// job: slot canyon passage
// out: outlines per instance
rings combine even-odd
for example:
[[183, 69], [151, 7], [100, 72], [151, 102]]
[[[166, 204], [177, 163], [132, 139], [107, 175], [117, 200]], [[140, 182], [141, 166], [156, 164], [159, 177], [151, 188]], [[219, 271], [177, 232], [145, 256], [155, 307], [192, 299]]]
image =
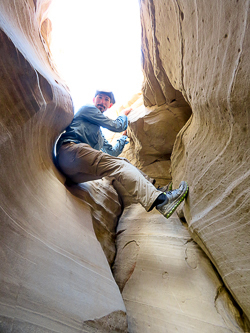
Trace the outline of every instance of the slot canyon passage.
[[250, 163], [249, 110], [250, 106], [249, 63], [250, 51], [249, 0], [140, 0], [142, 35], [142, 66], [144, 77], [142, 92], [134, 96], [124, 107], [133, 106], [133, 111], [129, 116], [128, 134], [131, 139], [122, 156], [156, 179], [158, 186], [172, 182], [176, 188], [181, 180], [186, 180], [190, 187], [187, 199], [167, 221], [156, 209], [147, 214], [139, 204], [134, 203], [114, 181], [103, 180], [66, 187], [64, 177], [53, 165], [52, 151], [55, 140], [73, 118], [73, 107], [69, 90], [55, 69], [49, 46], [51, 24], [47, 16], [51, 0], [0, 0], [0, 40], [1, 176], [1, 220], [0, 333], [36, 333], [120, 332], [158, 333], [175, 332], [250, 332], [250, 243], [249, 209]]

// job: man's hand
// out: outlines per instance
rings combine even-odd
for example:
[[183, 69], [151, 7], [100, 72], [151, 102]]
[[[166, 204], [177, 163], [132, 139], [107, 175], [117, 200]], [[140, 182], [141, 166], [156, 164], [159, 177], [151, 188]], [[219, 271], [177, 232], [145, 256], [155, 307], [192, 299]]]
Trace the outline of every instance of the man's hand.
[[127, 145], [129, 143], [128, 138], [126, 135], [122, 135], [122, 137], [119, 137], [121, 138], [117, 140], [120, 141], [124, 143], [124, 147], [126, 143]]
[[[131, 112], [132, 108], [129, 108], [122, 110], [120, 114], [122, 115], [126, 115], [126, 116]], [[125, 130], [122, 134], [123, 136], [127, 136], [127, 130]], [[126, 143], [128, 143], [127, 141]]]
[[125, 109], [121, 111], [121, 115], [126, 115], [126, 116], [131, 112], [132, 108], [129, 108]]

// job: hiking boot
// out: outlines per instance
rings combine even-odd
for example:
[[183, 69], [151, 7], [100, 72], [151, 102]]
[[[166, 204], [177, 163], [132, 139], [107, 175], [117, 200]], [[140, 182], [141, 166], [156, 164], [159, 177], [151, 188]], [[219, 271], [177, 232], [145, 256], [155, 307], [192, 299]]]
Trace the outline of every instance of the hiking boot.
[[168, 191], [171, 191], [172, 189], [172, 182], [170, 182], [170, 183], [162, 187], [158, 187], [157, 190], [158, 190], [165, 193]]
[[166, 199], [163, 203], [156, 206], [156, 209], [167, 218], [169, 218], [187, 195], [188, 191], [188, 184], [184, 181], [183, 180], [180, 184], [179, 188], [165, 193], [167, 198]]

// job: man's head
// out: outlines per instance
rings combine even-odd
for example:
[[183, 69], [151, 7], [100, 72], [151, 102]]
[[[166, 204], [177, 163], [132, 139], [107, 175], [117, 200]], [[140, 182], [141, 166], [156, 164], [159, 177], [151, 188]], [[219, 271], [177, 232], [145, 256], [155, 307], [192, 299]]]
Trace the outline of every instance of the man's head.
[[95, 96], [93, 100], [95, 106], [103, 113], [115, 103], [115, 100], [113, 92], [109, 91], [101, 90], [97, 90], [95, 94]]

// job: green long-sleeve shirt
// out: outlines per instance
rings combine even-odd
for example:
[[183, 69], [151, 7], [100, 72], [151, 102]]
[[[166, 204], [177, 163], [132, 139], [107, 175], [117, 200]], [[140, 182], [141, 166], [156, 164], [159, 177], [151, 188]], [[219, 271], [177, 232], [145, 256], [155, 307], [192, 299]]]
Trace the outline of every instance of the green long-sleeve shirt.
[[126, 142], [126, 136], [122, 136], [119, 140], [118, 138], [116, 145], [112, 146], [105, 138], [102, 133], [100, 127], [106, 128], [114, 132], [121, 132], [127, 129], [128, 123], [127, 116], [123, 115], [119, 116], [116, 120], [112, 120], [107, 117], [97, 108], [93, 105], [85, 105], [79, 109], [79, 110], [75, 115], [71, 124], [67, 127], [65, 131], [61, 136], [57, 143], [57, 152], [63, 143], [73, 141], [77, 143], [87, 143], [93, 148], [97, 150], [101, 150], [113, 156], [118, 156], [122, 151]]

